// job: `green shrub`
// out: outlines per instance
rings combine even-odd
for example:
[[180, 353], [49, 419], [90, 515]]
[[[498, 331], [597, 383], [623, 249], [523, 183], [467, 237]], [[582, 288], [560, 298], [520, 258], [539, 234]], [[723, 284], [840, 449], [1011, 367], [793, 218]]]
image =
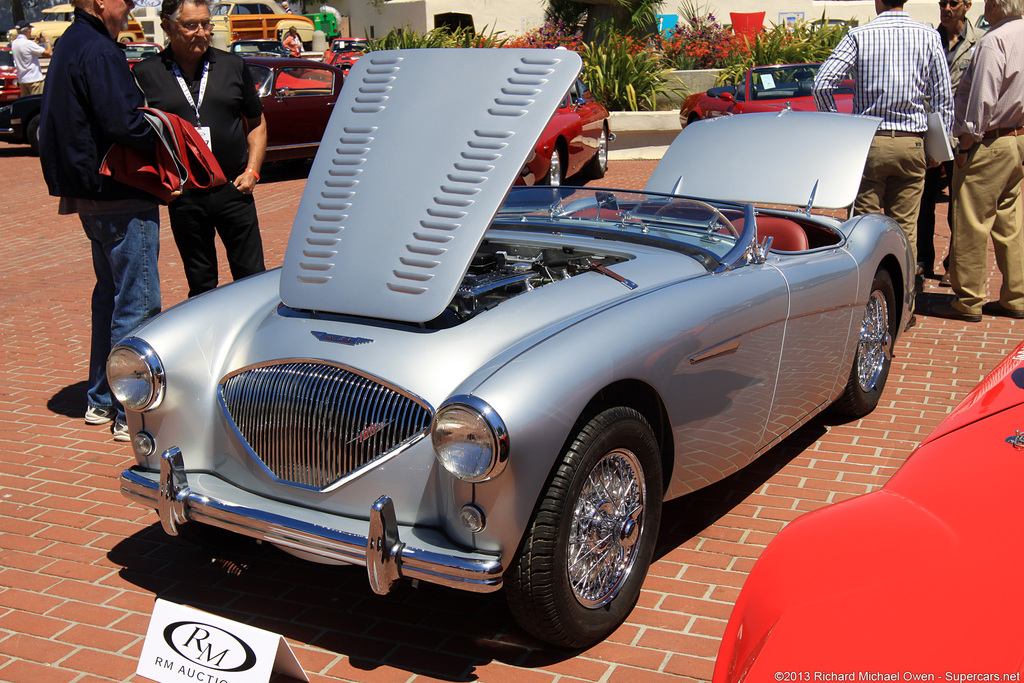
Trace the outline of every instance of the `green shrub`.
[[394, 29], [380, 38], [370, 41], [368, 51], [396, 49], [437, 48], [465, 48], [469, 47], [492, 48], [501, 48], [508, 39], [502, 36], [500, 32], [476, 33], [471, 29], [465, 28], [451, 29], [447, 27], [436, 28], [425, 33], [419, 33], [408, 26], [403, 29]]
[[656, 108], [658, 95], [672, 92], [673, 88], [668, 86], [660, 55], [638, 44], [625, 36], [600, 34], [592, 44], [585, 47], [581, 55], [584, 63], [583, 79], [597, 100], [611, 110], [636, 111], [652, 111]]

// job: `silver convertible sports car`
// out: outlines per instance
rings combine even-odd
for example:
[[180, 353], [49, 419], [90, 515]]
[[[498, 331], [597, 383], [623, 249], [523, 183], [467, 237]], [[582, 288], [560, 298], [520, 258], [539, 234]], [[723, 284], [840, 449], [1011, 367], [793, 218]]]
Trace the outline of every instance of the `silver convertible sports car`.
[[109, 381], [127, 410], [137, 464], [121, 474], [121, 490], [130, 500], [155, 509], [167, 534], [214, 527], [265, 540], [303, 559], [365, 566], [372, 590], [384, 594], [399, 580], [419, 580], [479, 593], [503, 589], [522, 628], [553, 644], [578, 648], [604, 639], [635, 605], [652, 557], [663, 501], [688, 494], [737, 471], [830, 405], [853, 417], [873, 410], [885, 383], [897, 334], [909, 323], [913, 278], [905, 236], [893, 221], [873, 214], [842, 221], [810, 211], [851, 205], [878, 120], [848, 115], [788, 112], [701, 121], [684, 129], [641, 192], [567, 187], [511, 187], [545, 127], [582, 67], [578, 55], [565, 50], [456, 49], [373, 52], [355, 63], [331, 119], [301, 198], [282, 268], [254, 276], [187, 301], [143, 325], [114, 349], [108, 363]]

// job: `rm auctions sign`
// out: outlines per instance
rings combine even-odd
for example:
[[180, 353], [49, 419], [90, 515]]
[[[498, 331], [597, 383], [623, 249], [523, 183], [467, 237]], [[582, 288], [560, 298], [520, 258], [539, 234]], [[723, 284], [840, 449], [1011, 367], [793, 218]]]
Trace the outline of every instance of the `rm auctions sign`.
[[276, 671], [304, 681], [308, 679], [287, 643], [282, 636], [180, 605], [157, 599], [154, 608], [136, 673], [159, 683], [248, 683], [269, 680], [272, 672]]

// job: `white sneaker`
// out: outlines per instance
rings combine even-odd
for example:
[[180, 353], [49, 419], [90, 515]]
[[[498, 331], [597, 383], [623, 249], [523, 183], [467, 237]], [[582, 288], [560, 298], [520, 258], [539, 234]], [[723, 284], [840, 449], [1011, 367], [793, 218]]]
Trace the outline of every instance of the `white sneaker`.
[[131, 442], [131, 435], [128, 427], [126, 423], [115, 422], [112, 428], [113, 440], [119, 442]]
[[102, 407], [88, 406], [86, 410], [84, 420], [87, 425], [101, 425], [112, 421], [117, 411], [112, 407]]

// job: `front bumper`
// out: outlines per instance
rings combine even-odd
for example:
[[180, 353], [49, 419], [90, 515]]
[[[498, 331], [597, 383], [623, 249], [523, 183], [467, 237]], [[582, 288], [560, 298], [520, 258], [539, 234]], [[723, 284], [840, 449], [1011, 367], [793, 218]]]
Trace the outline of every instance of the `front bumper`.
[[[366, 566], [370, 585], [377, 594], [386, 594], [396, 580], [403, 578], [428, 582], [474, 592], [493, 592], [502, 586], [503, 565], [495, 555], [445, 548], [430, 541], [430, 534], [408, 526], [400, 528], [396, 521], [393, 502], [384, 495], [371, 506], [367, 535], [345, 528], [364, 522], [272, 501], [275, 511], [266, 511], [268, 500], [232, 486], [210, 474], [193, 475], [191, 482], [186, 475], [180, 449], [173, 448], [162, 454], [159, 473], [134, 467], [121, 473], [120, 486], [122, 494], [131, 501], [157, 510], [164, 530], [171, 535], [177, 535], [179, 527], [192, 520], [258, 539], [324, 560]], [[424, 547], [413, 547], [401, 541], [402, 531], [407, 538], [414, 536]]]

